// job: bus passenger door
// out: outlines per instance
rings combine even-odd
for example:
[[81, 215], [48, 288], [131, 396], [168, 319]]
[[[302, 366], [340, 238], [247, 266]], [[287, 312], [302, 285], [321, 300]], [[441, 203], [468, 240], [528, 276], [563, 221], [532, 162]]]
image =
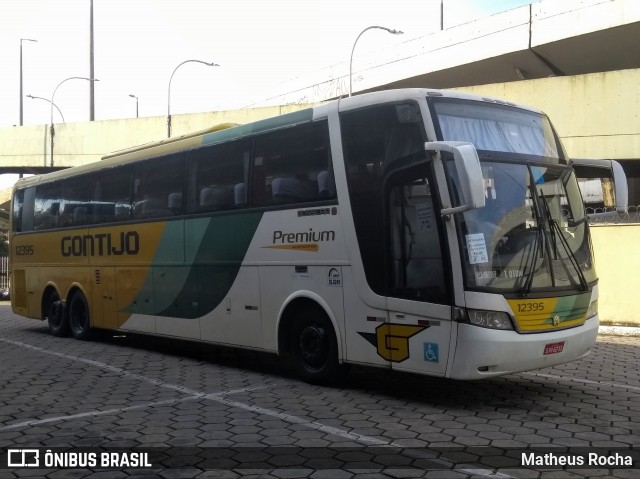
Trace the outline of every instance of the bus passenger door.
[[153, 280], [149, 267], [116, 267], [118, 319], [119, 326], [124, 330], [139, 332], [156, 333], [153, 288]]
[[169, 336], [193, 339], [200, 339], [200, 326], [197, 318], [201, 314], [196, 291], [196, 286], [190, 277], [191, 267], [177, 265], [153, 266], [154, 303], [156, 315], [156, 333]]
[[202, 339], [206, 341], [237, 346], [258, 348], [262, 346], [261, 326], [260, 289], [258, 267], [252, 266], [220, 266], [201, 270], [200, 297], [209, 304], [207, 308], [208, 313], [202, 316], [199, 321]]
[[92, 290], [93, 304], [92, 314], [93, 326], [100, 328], [114, 329], [119, 328], [117, 310], [117, 300], [115, 276], [115, 268], [111, 266], [102, 267], [96, 266], [91, 268], [94, 284]]
[[384, 194], [386, 199], [387, 269], [387, 307], [389, 314], [387, 329], [384, 334], [387, 355], [393, 369], [440, 375], [445, 374], [449, 352], [451, 333], [451, 300], [449, 275], [445, 268], [442, 227], [437, 200], [433, 184], [430, 165], [422, 163], [417, 165], [401, 169], [389, 175], [384, 182]]

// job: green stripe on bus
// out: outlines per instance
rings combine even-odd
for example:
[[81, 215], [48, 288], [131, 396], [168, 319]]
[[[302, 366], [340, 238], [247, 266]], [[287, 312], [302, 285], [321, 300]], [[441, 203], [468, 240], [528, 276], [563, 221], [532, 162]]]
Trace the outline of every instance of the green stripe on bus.
[[[133, 312], [132, 304], [138, 304], [136, 312], [151, 315], [192, 319], [200, 317], [212, 311], [221, 303], [233, 284], [262, 217], [261, 212], [239, 214], [172, 222], [167, 225], [153, 261], [153, 265], [166, 265], [152, 267], [140, 291], [148, 291], [154, 280], [153, 268], [162, 268], [164, 287], [154, 303], [140, 307], [143, 303], [138, 296], [129, 307], [125, 308], [125, 312]], [[177, 229], [183, 228], [191, 237], [185, 240], [185, 245], [191, 244], [198, 245], [195, 250], [185, 251], [187, 265], [167, 265], [168, 259], [173, 257], [179, 235]], [[160, 293], [159, 288], [155, 288], [156, 293]]]
[[238, 126], [206, 134], [203, 136], [202, 145], [218, 143], [250, 135], [288, 126], [290, 126], [311, 121], [313, 117], [313, 109], [309, 108], [262, 120], [252, 123]]
[[561, 321], [567, 321], [585, 317], [587, 311], [590, 303], [591, 293], [585, 293], [563, 297], [559, 297], [554, 311], [552, 315], [557, 314], [560, 318]]

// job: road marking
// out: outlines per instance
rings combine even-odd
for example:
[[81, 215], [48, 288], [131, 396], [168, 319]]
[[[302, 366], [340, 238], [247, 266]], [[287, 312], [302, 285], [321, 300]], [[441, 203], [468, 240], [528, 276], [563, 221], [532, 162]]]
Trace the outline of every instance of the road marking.
[[[214, 401], [228, 406], [241, 409], [259, 414], [277, 418], [286, 422], [340, 437], [368, 446], [401, 447], [390, 441], [352, 432], [293, 415], [228, 399], [224, 396], [260, 389], [268, 389], [269, 385], [212, 393], [206, 393], [144, 376], [136, 373], [129, 372], [124, 369], [101, 362], [48, 350], [25, 343], [0, 338], [0, 342], [5, 343], [92, 366], [130, 378], [186, 394], [190, 397], [162, 401], [103, 411], [89, 411], [84, 413], [48, 418], [40, 420], [31, 420], [0, 427], [0, 431], [60, 421], [64, 421], [110, 414], [182, 402], [202, 399]], [[513, 477], [485, 469], [476, 469], [469, 465], [457, 465], [448, 460], [429, 457], [432, 462], [440, 464], [443, 468], [492, 479], [508, 479]], [[427, 450], [420, 457], [433, 454]], [[280, 382], [271, 386], [283, 386]]]
[[[156, 386], [180, 392], [193, 397], [187, 399], [206, 399], [221, 403], [228, 406], [242, 409], [260, 414], [278, 418], [289, 423], [302, 425], [312, 429], [331, 434], [368, 445], [388, 445], [390, 442], [367, 436], [350, 432], [296, 416], [236, 401], [227, 400], [224, 396], [230, 394], [218, 393], [207, 394], [203, 392], [151, 378], [136, 373], [132, 373], [121, 368], [102, 362], [48, 350], [25, 343], [0, 338], [1, 342], [28, 349], [41, 353], [50, 355], [85, 364], [122, 375], [128, 378], [146, 382]], [[88, 417], [100, 414], [106, 414], [109, 412], [92, 411], [70, 416], [64, 416], [33, 421], [26, 421], [20, 424], [26, 425], [63, 420], [75, 419], [79, 417]], [[131, 406], [136, 407], [151, 406], [147, 405]], [[10, 425], [12, 429], [20, 426]], [[261, 386], [261, 390], [270, 386]], [[127, 407], [122, 410], [129, 410]], [[165, 403], [161, 400], [160, 404]]]
[[522, 374], [526, 375], [546, 378], [548, 379], [561, 380], [565, 381], [582, 383], [590, 385], [599, 386], [610, 386], [612, 387], [640, 392], [640, 387], [636, 386], [629, 385], [610, 382], [603, 382], [579, 378], [568, 377], [556, 375], [541, 373], [534, 373], [528, 372]]
[[6, 343], [43, 353], [55, 356], [69, 360], [79, 362], [100, 368], [101, 369], [119, 374], [129, 378], [142, 381], [161, 387], [173, 390], [186, 394], [197, 396], [203, 395], [204, 393], [181, 386], [175, 385], [127, 371], [123, 369], [101, 362], [57, 352], [52, 351], [28, 344], [1, 338], [0, 341]]
[[[90, 411], [83, 413], [48, 418], [40, 420], [31, 420], [0, 427], [0, 431], [19, 428], [29, 426], [39, 425], [53, 422], [74, 420], [89, 417], [94, 417], [142, 409], [179, 403], [189, 401], [198, 400], [203, 398], [207, 399], [209, 395], [204, 395], [192, 396], [184, 398], [175, 399], [171, 399], [121, 408], [97, 411]], [[265, 389], [266, 386], [252, 388], [244, 388], [241, 390], [234, 390], [214, 394], [222, 395], [233, 394], [245, 391], [249, 389]]]

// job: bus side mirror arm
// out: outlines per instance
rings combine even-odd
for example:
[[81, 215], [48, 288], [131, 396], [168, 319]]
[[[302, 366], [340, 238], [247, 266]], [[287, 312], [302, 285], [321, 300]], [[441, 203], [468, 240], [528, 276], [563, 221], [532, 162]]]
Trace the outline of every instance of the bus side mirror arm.
[[460, 185], [464, 198], [464, 204], [456, 207], [442, 209], [441, 213], [444, 217], [473, 209], [481, 208], [485, 206], [485, 191], [482, 171], [476, 149], [471, 143], [461, 142], [441, 141], [435, 142], [426, 142], [424, 146], [426, 151], [446, 151], [453, 154]]

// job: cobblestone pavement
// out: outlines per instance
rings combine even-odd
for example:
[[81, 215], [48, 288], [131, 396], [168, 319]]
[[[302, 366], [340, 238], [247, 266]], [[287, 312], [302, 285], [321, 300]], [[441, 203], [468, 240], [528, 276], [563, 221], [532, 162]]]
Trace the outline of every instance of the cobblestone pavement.
[[[28, 477], [67, 478], [233, 478], [242, 477], [297, 478], [477, 477], [506, 478], [640, 477], [638, 451], [627, 448], [640, 445], [640, 337], [601, 336], [588, 359], [559, 367], [483, 381], [459, 382], [354, 367], [345, 383], [338, 387], [311, 386], [292, 377], [275, 356], [142, 337], [108, 335], [92, 342], [49, 337], [44, 323], [14, 316], [6, 304], [0, 306], [0, 478]], [[101, 468], [88, 463], [76, 468], [7, 468], [8, 449], [44, 448], [56, 454], [63, 447], [98, 455], [111, 450], [148, 451], [151, 468]], [[543, 467], [563, 454], [566, 461], [585, 459], [583, 467]], [[635, 457], [635, 466], [624, 465], [628, 457]]]

